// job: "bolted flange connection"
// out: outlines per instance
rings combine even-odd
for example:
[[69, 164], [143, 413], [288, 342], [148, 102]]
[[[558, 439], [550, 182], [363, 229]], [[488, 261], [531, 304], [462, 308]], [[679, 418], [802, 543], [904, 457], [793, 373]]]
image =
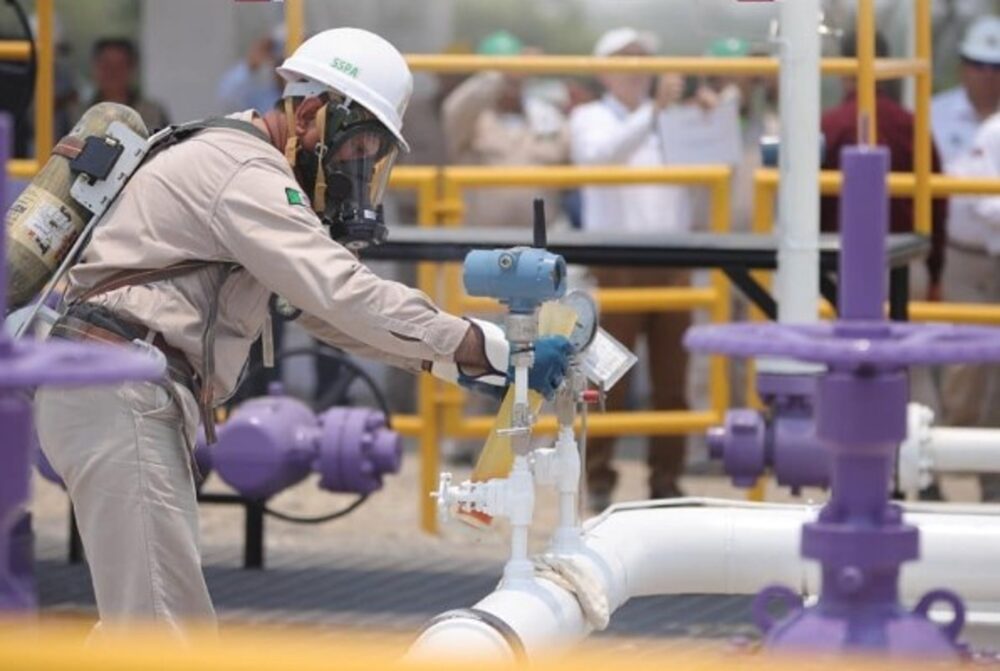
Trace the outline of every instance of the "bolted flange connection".
[[272, 395], [250, 400], [240, 405], [219, 429], [217, 443], [209, 447], [200, 435], [196, 455], [204, 474], [210, 466], [229, 485], [246, 498], [264, 500], [301, 481], [314, 471], [320, 475], [319, 486], [329, 491], [368, 494], [381, 488], [384, 475], [398, 472], [402, 458], [402, 438], [388, 427], [386, 417], [380, 412], [366, 408], [332, 408], [317, 416], [306, 404], [288, 396]]

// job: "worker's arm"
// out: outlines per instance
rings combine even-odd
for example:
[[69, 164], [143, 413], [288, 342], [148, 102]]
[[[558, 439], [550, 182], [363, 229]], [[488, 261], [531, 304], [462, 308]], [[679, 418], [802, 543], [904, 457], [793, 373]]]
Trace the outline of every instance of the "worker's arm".
[[483, 112], [495, 106], [504, 86], [504, 73], [492, 71], [485, 71], [470, 77], [454, 89], [445, 99], [442, 106], [442, 117], [449, 156], [453, 158], [462, 154], [472, 144], [477, 120]]
[[429, 361], [452, 361], [470, 328], [468, 321], [441, 312], [423, 292], [377, 277], [345, 248], [331, 239], [311, 208], [298, 204], [303, 198], [295, 181], [274, 165], [261, 161], [252, 161], [239, 168], [219, 197], [210, 222], [210, 230], [220, 248], [218, 254], [240, 264], [270, 290], [349, 337], [385, 354], [412, 360]]
[[637, 109], [621, 119], [616, 119], [609, 111], [589, 106], [571, 115], [570, 124], [571, 158], [575, 164], [618, 164], [626, 162], [653, 130], [655, 109], [652, 101], [641, 104]]

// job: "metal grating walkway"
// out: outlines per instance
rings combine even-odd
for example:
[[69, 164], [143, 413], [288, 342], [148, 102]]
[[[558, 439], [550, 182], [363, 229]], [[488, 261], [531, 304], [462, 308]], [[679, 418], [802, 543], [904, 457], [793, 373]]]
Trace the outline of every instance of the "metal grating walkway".
[[[206, 548], [205, 572], [212, 597], [222, 620], [271, 625], [303, 625], [414, 633], [431, 617], [443, 611], [472, 605], [495, 587], [502, 565], [480, 562], [472, 564], [438, 556], [366, 556], [347, 554], [330, 556], [275, 549], [270, 552], [266, 571], [253, 571], [240, 568], [238, 548]], [[680, 643], [724, 647], [735, 636], [753, 636], [748, 597], [690, 596], [636, 598], [616, 613], [603, 637], [633, 637], [662, 639], [661, 644]], [[91, 610], [95, 606], [86, 566], [66, 564], [61, 544], [40, 542], [37, 575], [41, 606], [50, 612]]]

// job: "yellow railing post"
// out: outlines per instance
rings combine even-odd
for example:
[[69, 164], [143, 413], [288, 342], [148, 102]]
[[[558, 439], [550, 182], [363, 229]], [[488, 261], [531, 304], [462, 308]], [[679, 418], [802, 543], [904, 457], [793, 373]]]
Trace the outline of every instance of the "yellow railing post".
[[932, 208], [930, 184], [932, 165], [930, 114], [930, 108], [932, 88], [932, 48], [930, 0], [916, 0], [914, 21], [915, 31], [915, 56], [927, 64], [926, 70], [916, 75], [916, 103], [913, 146], [914, 150], [913, 167], [916, 184], [914, 198], [914, 229], [921, 234], [930, 235], [932, 226]]
[[286, 56], [291, 55], [294, 51], [302, 42], [304, 38], [305, 26], [305, 17], [304, 0], [285, 0], [285, 25], [286, 29], [285, 52]]
[[[439, 423], [440, 415], [437, 400], [438, 383], [431, 375], [424, 373], [418, 379], [418, 414], [421, 420], [419, 437], [420, 473], [419, 507], [421, 528], [428, 533], [435, 533], [439, 530], [436, 507], [430, 496], [436, 489], [440, 468], [440, 440]], [[418, 224], [423, 227], [435, 226], [437, 219], [436, 211], [438, 187], [438, 176], [436, 172], [428, 179], [423, 180], [418, 189]], [[421, 261], [418, 265], [418, 287], [428, 295], [433, 297], [437, 295], [435, 264]]]
[[37, 62], [35, 101], [35, 148], [36, 164], [39, 168], [47, 161], [53, 146], [54, 86], [54, 34], [53, 30], [54, 20], [53, 0], [39, 0], [36, 7], [37, 15], [37, 35], [36, 40]]
[[[726, 234], [730, 232], [731, 205], [730, 200], [730, 173], [713, 181], [710, 188], [710, 230], [716, 234]], [[712, 409], [721, 417], [730, 403], [729, 358], [721, 355], [711, 355], [710, 360], [710, 377], [709, 386]], [[729, 282], [722, 270], [714, 268], [711, 272], [711, 282], [716, 294], [715, 303], [711, 310], [711, 322], [719, 324], [731, 321], [731, 294]]]
[[[875, 144], [877, 139], [876, 85], [875, 74], [875, 25], [874, 0], [859, 0], [856, 21], [856, 51], [858, 59], [857, 77], [856, 82], [858, 115], [868, 117], [868, 136], [861, 140], [868, 144]], [[862, 128], [859, 124], [859, 133]]]

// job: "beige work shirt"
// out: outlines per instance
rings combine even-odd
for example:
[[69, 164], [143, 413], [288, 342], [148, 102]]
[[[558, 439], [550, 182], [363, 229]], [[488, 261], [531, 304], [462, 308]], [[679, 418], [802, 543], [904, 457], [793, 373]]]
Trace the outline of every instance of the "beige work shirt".
[[[271, 145], [242, 130], [210, 128], [151, 159], [131, 180], [103, 222], [97, 226], [81, 262], [70, 272], [69, 300], [123, 269], [163, 268], [189, 259], [221, 262], [173, 279], [119, 289], [91, 299], [127, 319], [142, 323], [161, 333], [169, 344], [183, 351], [197, 371], [203, 371], [202, 338], [212, 297], [220, 297], [216, 330], [214, 384], [215, 398], [221, 400], [233, 393], [253, 342], [262, 332], [272, 291], [307, 313], [299, 321], [318, 338], [345, 350], [417, 371], [423, 361], [451, 361], [469, 326], [463, 319], [441, 312], [423, 292], [377, 277], [345, 248], [333, 241], [307, 202], [284, 156]], [[223, 263], [239, 264], [239, 268], [228, 274]], [[249, 121], [252, 111], [234, 117]]]

